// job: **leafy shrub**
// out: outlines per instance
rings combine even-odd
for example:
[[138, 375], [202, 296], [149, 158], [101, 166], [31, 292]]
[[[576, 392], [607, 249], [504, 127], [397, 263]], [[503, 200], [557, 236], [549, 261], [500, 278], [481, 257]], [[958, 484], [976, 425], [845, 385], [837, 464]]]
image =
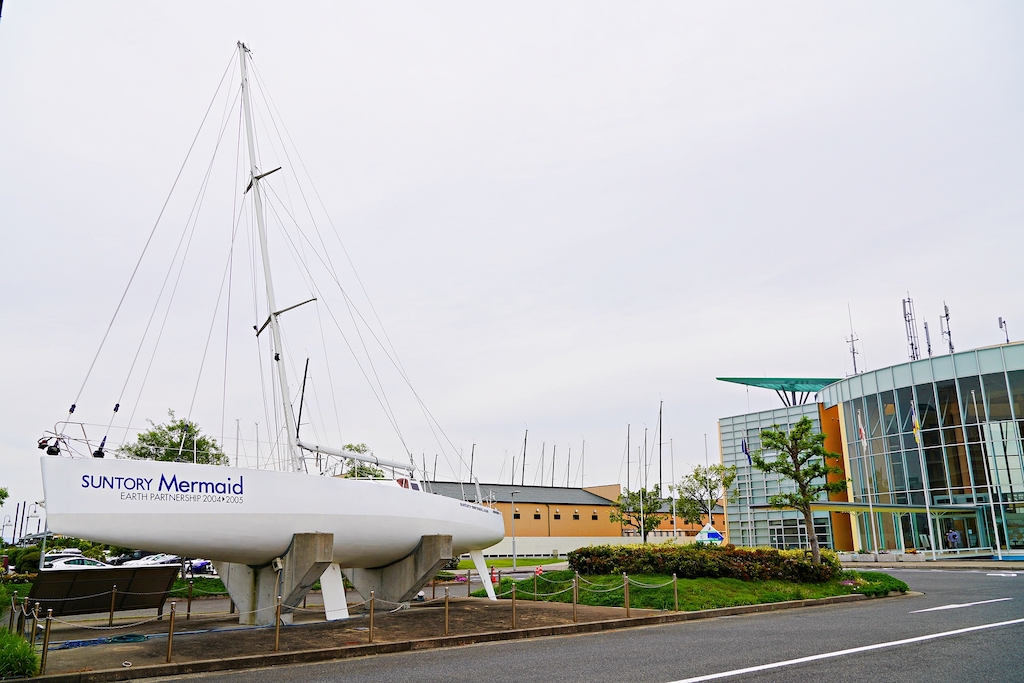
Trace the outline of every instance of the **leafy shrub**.
[[569, 568], [584, 574], [591, 575], [627, 573], [632, 574], [675, 574], [680, 578], [734, 578], [746, 581], [780, 580], [804, 583], [821, 583], [834, 579], [843, 570], [835, 553], [822, 551], [822, 563], [816, 566], [800, 551], [781, 551], [770, 548], [739, 548], [731, 545], [719, 546], [698, 543], [683, 546], [669, 545], [588, 546], [569, 553]]
[[40, 554], [38, 550], [31, 552], [22, 554], [19, 558], [16, 565], [16, 572], [20, 574], [25, 574], [33, 571], [37, 571], [39, 567]]
[[35, 652], [33, 647], [28, 641], [16, 634], [9, 631], [5, 628], [0, 628], [0, 677], [33, 676], [39, 671], [39, 659]]

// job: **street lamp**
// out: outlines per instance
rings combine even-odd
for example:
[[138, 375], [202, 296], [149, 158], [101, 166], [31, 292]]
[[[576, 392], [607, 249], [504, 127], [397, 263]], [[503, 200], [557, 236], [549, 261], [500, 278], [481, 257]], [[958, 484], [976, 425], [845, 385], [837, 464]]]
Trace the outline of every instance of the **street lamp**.
[[510, 493], [511, 500], [512, 516], [511, 526], [512, 536], [512, 548], [513, 560], [512, 569], [516, 571], [517, 567], [516, 541], [515, 530], [515, 524], [516, 510], [514, 502], [514, 496], [522, 491], [515, 490]]
[[[12, 518], [10, 514], [5, 515], [2, 526], [0, 526], [0, 543], [4, 542], [3, 538], [5, 533], [8, 526], [13, 526]], [[13, 534], [12, 536], [12, 546], [13, 544]]]

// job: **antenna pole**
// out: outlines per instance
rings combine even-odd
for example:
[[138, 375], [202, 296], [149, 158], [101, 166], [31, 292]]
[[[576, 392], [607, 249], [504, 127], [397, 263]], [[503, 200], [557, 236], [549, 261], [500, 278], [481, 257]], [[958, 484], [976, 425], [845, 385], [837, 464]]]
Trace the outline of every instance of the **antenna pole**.
[[248, 48], [240, 41], [238, 45], [240, 60], [242, 98], [246, 127], [250, 166], [251, 182], [258, 233], [261, 249], [270, 327], [272, 336], [273, 358], [277, 370], [286, 430], [287, 443], [290, 456], [290, 469], [297, 472], [301, 470], [301, 458], [296, 447], [297, 437], [295, 420], [290, 403], [287, 373], [286, 366], [282, 359], [283, 350], [269, 256], [268, 245], [260, 187], [260, 171], [257, 165], [251, 107], [251, 98], [247, 70]]
[[[853, 375], [858, 375], [857, 362], [857, 356], [859, 352], [856, 349], [855, 343], [860, 339], [855, 335], [852, 322], [852, 311], [848, 302], [848, 314], [850, 325], [850, 337], [845, 340], [850, 346], [850, 351], [853, 362]], [[749, 393], [749, 387], [748, 389], [748, 395]]]
[[1000, 316], [998, 319], [999, 328], [1004, 331], [1005, 337], [1005, 343], [1009, 344], [1010, 342], [1008, 335], [1008, 328], [1007, 321]]
[[942, 331], [942, 335], [946, 340], [948, 345], [949, 353], [954, 354], [954, 347], [951, 336], [951, 332], [949, 322], [950, 317], [948, 305], [947, 306], [944, 301], [944, 315], [940, 317], [940, 328], [942, 328], [943, 319], [945, 322], [944, 328]]
[[926, 345], [928, 357], [931, 358], [933, 354], [931, 342], [930, 338], [929, 327], [927, 321], [924, 321], [923, 323], [926, 340]]
[[917, 327], [913, 303], [908, 291], [908, 297], [902, 301], [905, 324], [908, 343], [908, 352], [911, 361], [915, 361], [920, 359], [920, 354]]

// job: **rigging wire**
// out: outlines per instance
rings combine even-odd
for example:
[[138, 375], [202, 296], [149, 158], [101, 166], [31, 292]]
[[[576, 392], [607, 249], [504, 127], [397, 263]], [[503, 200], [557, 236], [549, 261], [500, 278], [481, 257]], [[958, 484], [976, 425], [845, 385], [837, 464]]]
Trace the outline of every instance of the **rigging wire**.
[[143, 260], [160, 222], [188, 161], [214, 103], [215, 102], [229, 70], [234, 63], [235, 54], [234, 51], [224, 71], [213, 96], [179, 170], [164, 202], [126, 285], [95, 354], [91, 362], [75, 399], [69, 411], [69, 415], [73, 412], [80, 398], [103, 347]]

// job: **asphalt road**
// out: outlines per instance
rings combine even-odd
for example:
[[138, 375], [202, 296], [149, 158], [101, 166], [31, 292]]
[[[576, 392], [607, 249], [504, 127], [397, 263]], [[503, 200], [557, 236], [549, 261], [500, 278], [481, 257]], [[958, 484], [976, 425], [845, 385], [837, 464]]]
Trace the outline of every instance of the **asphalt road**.
[[[283, 683], [311, 681], [452, 683], [456, 682], [505, 681], [548, 683], [553, 681], [667, 683], [694, 679], [768, 683], [799, 680], [870, 683], [900, 682], [961, 683], [965, 681], [1024, 682], [1024, 572], [1014, 576], [982, 571], [888, 570], [925, 595], [920, 595], [593, 634], [488, 644], [262, 670], [183, 677], [230, 683]], [[915, 638], [922, 640], [845, 653], [841, 651]], [[771, 668], [745, 673], [729, 673], [758, 665]], [[804, 657], [821, 657], [797, 663], [786, 663]], [[962, 629], [975, 629], [936, 637], [932, 636]]]

